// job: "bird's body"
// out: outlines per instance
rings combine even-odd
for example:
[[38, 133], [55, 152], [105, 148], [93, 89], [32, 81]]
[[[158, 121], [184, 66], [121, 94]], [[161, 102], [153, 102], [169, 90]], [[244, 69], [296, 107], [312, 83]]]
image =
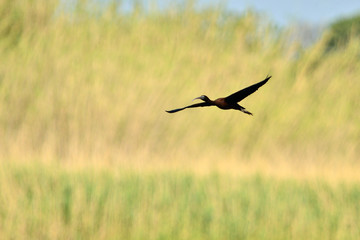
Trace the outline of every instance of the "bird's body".
[[239, 105], [238, 102], [239, 102], [248, 96], [253, 93], [260, 87], [266, 83], [271, 77], [272, 76], [267, 76], [264, 80], [260, 82], [250, 86], [232, 94], [227, 97], [223, 98], [217, 98], [217, 99], [213, 101], [209, 99], [206, 95], [203, 95], [194, 99], [200, 99], [204, 102], [198, 103], [181, 108], [176, 109], [165, 112], [172, 113], [173, 113], [189, 108], [203, 107], [210, 106], [216, 106], [221, 109], [224, 110], [234, 109], [235, 110], [239, 110], [247, 114], [252, 115], [252, 113], [248, 112], [245, 108]]
[[233, 108], [235, 107], [230, 104], [226, 102], [225, 98], [219, 98], [214, 101], [214, 105], [221, 109], [226, 110], [228, 110]]

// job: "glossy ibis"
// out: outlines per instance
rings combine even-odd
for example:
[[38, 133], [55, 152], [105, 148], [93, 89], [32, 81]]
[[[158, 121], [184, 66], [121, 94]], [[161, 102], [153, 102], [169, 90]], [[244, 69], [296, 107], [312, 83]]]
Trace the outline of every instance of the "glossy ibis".
[[170, 110], [165, 112], [171, 113], [174, 113], [185, 109], [188, 108], [205, 107], [210, 106], [216, 106], [221, 109], [225, 110], [232, 109], [239, 110], [246, 114], [253, 115], [243, 107], [238, 104], [238, 102], [239, 102], [256, 91], [258, 90], [258, 88], [265, 84], [271, 77], [272, 76], [267, 76], [263, 81], [259, 82], [241, 90], [230, 95], [224, 98], [219, 98], [213, 101], [209, 99], [206, 95], [201, 95], [201, 96], [194, 99], [192, 100], [199, 99], [203, 101], [202, 103], [198, 103], [181, 108]]

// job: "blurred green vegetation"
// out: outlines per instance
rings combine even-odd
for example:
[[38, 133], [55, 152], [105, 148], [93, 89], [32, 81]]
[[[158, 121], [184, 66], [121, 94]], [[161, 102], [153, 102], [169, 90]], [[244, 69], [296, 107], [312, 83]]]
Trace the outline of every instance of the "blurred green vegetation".
[[[303, 48], [295, 41], [289, 41], [290, 30], [281, 30], [255, 12], [248, 11], [241, 15], [236, 15], [217, 8], [195, 9], [192, 1], [160, 10], [144, 7], [139, 0], [132, 11], [120, 11], [121, 1], [114, 1], [100, 7], [90, 1], [74, 1], [74, 7], [69, 9], [56, 1], [20, 1], [1, 1], [0, 8], [2, 15], [0, 29], [0, 155], [4, 159], [84, 162], [97, 161], [126, 161], [160, 159], [166, 162], [176, 160], [191, 162], [198, 159], [234, 159], [247, 162], [257, 159], [288, 159], [292, 161], [339, 161], [352, 164], [360, 154], [359, 102], [360, 47], [359, 38], [352, 38], [345, 47], [325, 55], [327, 33], [311, 47]], [[172, 115], [165, 113], [164, 110], [189, 104], [191, 99], [205, 93], [211, 98], [224, 96], [263, 79], [268, 74], [273, 75], [272, 81], [241, 103], [255, 115], [250, 117], [235, 111], [220, 111], [214, 108], [193, 109]]]
[[360, 15], [350, 17], [341, 19], [334, 22], [330, 27], [330, 36], [328, 37], [327, 46], [328, 50], [338, 49], [339, 47], [343, 47], [349, 44], [349, 43], [352, 39], [359, 38], [360, 34]]
[[2, 0], [0, 3], [0, 17], [1, 15], [0, 34], [1, 44], [6, 47], [12, 47], [18, 43], [22, 38], [26, 38], [31, 37], [33, 33], [40, 31], [49, 24], [54, 16], [55, 11], [60, 1], [54, 0], [45, 1], [45, 2], [37, 0], [28, 0], [30, 1], [16, 0], [10, 1]]
[[31, 166], [2, 165], [0, 172], [0, 231], [2, 239], [43, 239], [229, 239], [360, 239], [359, 223], [360, 219], [360, 183], [351, 183], [339, 182], [335, 184], [320, 180], [302, 181], [288, 179], [284, 180], [260, 176], [236, 177], [214, 174], [201, 176], [190, 173], [174, 171], [151, 173], [141, 173], [117, 170], [97, 170], [90, 168], [79, 170], [59, 168], [55, 165], [51, 166], [35, 164]]

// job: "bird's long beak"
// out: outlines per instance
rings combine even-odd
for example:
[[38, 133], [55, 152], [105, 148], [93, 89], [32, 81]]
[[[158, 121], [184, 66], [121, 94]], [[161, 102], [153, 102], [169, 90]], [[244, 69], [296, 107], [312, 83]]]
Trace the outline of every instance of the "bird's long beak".
[[200, 99], [201, 101], [201, 97], [197, 97], [192, 100], [193, 101], [197, 99]]

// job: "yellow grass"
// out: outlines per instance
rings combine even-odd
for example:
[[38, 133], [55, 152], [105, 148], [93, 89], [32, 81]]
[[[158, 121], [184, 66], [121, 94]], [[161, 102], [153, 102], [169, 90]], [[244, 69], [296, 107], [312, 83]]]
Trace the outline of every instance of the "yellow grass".
[[[196, 11], [189, 4], [160, 11], [145, 12], [139, 5], [133, 12], [120, 14], [115, 10], [116, 2], [102, 10], [82, 0], [73, 10], [65, 9], [55, 1], [33, 1], [29, 6], [18, 1], [1, 2], [2, 9], [8, 8], [0, 27], [1, 39], [0, 62], [0, 155], [3, 161], [35, 161], [74, 164], [119, 165], [129, 168], [181, 168], [207, 172], [215, 169], [226, 172], [268, 172], [283, 175], [303, 174], [320, 174], [324, 171], [344, 177], [356, 176], [359, 169], [357, 162], [360, 151], [360, 116], [358, 112], [360, 100], [360, 83], [359, 39], [353, 39], [346, 49], [324, 54], [326, 34], [310, 48], [302, 49], [297, 42], [289, 42], [286, 31], [280, 31], [251, 10], [240, 16], [231, 15], [221, 10], [211, 9]], [[215, 108], [191, 109], [171, 115], [163, 111], [191, 103], [191, 99], [205, 93], [212, 98], [224, 96], [263, 79], [268, 74], [274, 75], [271, 81], [241, 103], [255, 115], [251, 117], [236, 111], [221, 111]]]

